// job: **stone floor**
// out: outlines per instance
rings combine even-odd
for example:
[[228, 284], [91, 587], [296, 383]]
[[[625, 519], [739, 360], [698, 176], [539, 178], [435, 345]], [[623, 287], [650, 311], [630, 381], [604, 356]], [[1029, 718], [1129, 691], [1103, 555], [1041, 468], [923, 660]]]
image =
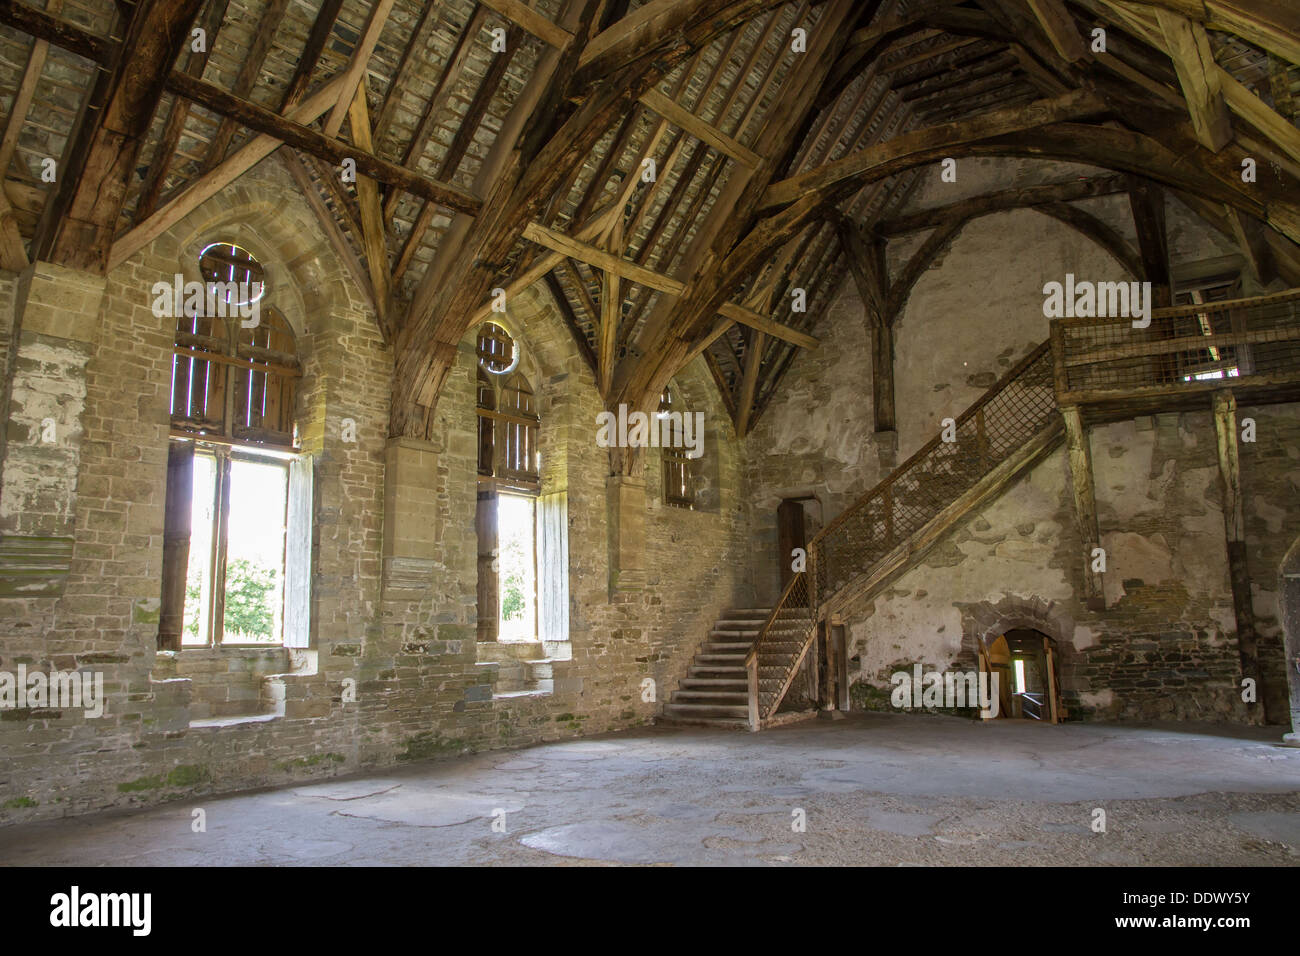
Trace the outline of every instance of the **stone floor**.
[[[0, 862], [13, 865], [488, 864], [827, 864], [1298, 865], [1300, 853], [1300, 750], [1278, 746], [1281, 731], [1184, 725], [1048, 725], [916, 715], [856, 714], [842, 721], [806, 721], [757, 734], [661, 727], [430, 763], [300, 786], [0, 829]], [[191, 832], [195, 808], [204, 810], [207, 832]], [[1105, 811], [1105, 833], [1091, 829], [1097, 807]]]

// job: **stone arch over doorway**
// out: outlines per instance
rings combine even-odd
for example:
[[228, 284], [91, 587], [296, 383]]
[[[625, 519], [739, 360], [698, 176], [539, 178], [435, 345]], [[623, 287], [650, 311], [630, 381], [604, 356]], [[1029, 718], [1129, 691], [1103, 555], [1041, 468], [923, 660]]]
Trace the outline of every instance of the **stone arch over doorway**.
[[953, 666], [976, 666], [979, 649], [990, 641], [1010, 630], [1026, 628], [1040, 631], [1051, 639], [1059, 650], [1063, 667], [1072, 659], [1075, 624], [1072, 618], [1057, 602], [1037, 597], [1023, 597], [1008, 594], [996, 603], [988, 601], [960, 606], [962, 622], [962, 635], [959, 653]]
[[[1045, 675], [1051, 673], [1051, 677], [1044, 680], [1042, 689], [1048, 697], [1036, 697], [1038, 708], [1044, 713], [1050, 713], [1054, 722], [1068, 711], [1065, 675], [1070, 671], [1074, 653], [1073, 639], [1075, 628], [1074, 620], [1056, 602], [1037, 597], [1006, 596], [996, 602], [987, 601], [961, 606], [962, 632], [960, 650], [952, 666], [956, 670], [981, 668], [981, 660], [987, 662], [993, 658], [995, 641], [1004, 656], [1008, 645], [998, 639], [1016, 633], [1034, 632], [1046, 638], [1043, 658], [1038, 669]], [[1009, 716], [1020, 716], [1005, 709], [1013, 703], [1008, 682], [1001, 693], [1003, 710]], [[1010, 667], [1009, 657], [1005, 666]]]

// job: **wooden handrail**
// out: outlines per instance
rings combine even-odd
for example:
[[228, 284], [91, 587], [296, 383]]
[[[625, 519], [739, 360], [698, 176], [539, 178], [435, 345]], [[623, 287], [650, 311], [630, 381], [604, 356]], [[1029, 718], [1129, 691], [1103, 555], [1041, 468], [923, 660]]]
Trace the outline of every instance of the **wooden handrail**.
[[801, 577], [805, 572], [796, 572], [784, 589], [779, 599], [773, 607], [761, 628], [752, 646], [745, 659], [745, 665], [748, 666], [751, 660], [756, 660], [762, 639], [775, 620], [788, 599], [791, 592]]
[[[1217, 312], [1300, 299], [1300, 288], [1293, 288], [1268, 295], [1152, 309], [1152, 319], [1191, 316], [1208, 312]], [[1100, 326], [1131, 323], [1131, 316], [1108, 316], [1106, 317], [1082, 317], [1053, 319], [1066, 327]]]

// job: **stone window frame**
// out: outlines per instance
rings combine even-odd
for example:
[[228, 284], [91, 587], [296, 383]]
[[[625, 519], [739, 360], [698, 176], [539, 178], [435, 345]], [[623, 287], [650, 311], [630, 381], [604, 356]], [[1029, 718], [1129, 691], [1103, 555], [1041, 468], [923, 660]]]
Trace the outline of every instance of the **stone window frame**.
[[[297, 435], [301, 409], [294, 407], [295, 439], [291, 449], [222, 437], [222, 444], [244, 447], [256, 453], [259, 449], [292, 452], [287, 461], [289, 481], [280, 641], [273, 643], [241, 644], [209, 641], [202, 644], [182, 644], [179, 634], [163, 636], [169, 597], [167, 536], [164, 530], [164, 553], [163, 612], [160, 616], [158, 652], [178, 653], [182, 651], [244, 651], [279, 646], [297, 652], [311, 647], [312, 540], [314, 520], [314, 456], [298, 447]], [[283, 263], [273, 239], [264, 238], [257, 225], [241, 216], [220, 216], [190, 231], [187, 239], [179, 244], [177, 272], [185, 283], [206, 281], [200, 267], [202, 252], [214, 243], [233, 243], [248, 252], [262, 268], [261, 309], [274, 309], [298, 345], [305, 331], [306, 306], [287, 264]], [[169, 449], [180, 440], [203, 442], [202, 436], [169, 436]], [[179, 616], [183, 619], [185, 567], [181, 575]], [[277, 300], [273, 306], [268, 300], [273, 289]], [[300, 405], [301, 386], [294, 399]], [[169, 490], [173, 477], [169, 463]], [[173, 581], [170, 591], [178, 590]]]

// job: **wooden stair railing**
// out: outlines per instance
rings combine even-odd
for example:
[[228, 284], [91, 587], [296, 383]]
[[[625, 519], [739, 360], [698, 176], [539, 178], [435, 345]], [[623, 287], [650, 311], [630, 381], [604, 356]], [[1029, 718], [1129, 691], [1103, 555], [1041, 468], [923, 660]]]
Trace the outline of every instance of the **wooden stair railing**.
[[751, 729], [757, 730], [774, 715], [817, 634], [818, 623], [836, 608], [836, 599], [850, 584], [867, 576], [897, 548], [936, 521], [950, 524], [958, 517], [945, 512], [989, 474], [1031, 446], [1042, 447], [1044, 432], [1058, 433], [1061, 426], [1054, 395], [1051, 344], [1045, 341], [1020, 361], [953, 422], [952, 442], [938, 435], [820, 531], [808, 545], [808, 572], [795, 575], [765, 623], [747, 659]]
[[951, 442], [938, 435], [821, 530], [807, 546], [808, 571], [793, 578], [760, 633], [746, 661], [749, 677], [749, 723], [755, 731], [775, 714], [818, 632], [818, 624], [881, 588], [911, 566], [955, 522], [1053, 447], [1063, 429], [1060, 407], [1086, 404], [1095, 420], [1142, 413], [1200, 403], [1214, 390], [1226, 388], [1259, 403], [1300, 400], [1300, 288], [1265, 296], [1153, 310], [1149, 328], [1135, 327], [1129, 318], [1053, 320], [1051, 338], [1029, 353], [955, 420]]
[[794, 678], [816, 634], [817, 618], [809, 593], [810, 573], [798, 572], [792, 577], [780, 599], [773, 608], [745, 659], [748, 686], [749, 720], [751, 730], [757, 730], [776, 710]]

